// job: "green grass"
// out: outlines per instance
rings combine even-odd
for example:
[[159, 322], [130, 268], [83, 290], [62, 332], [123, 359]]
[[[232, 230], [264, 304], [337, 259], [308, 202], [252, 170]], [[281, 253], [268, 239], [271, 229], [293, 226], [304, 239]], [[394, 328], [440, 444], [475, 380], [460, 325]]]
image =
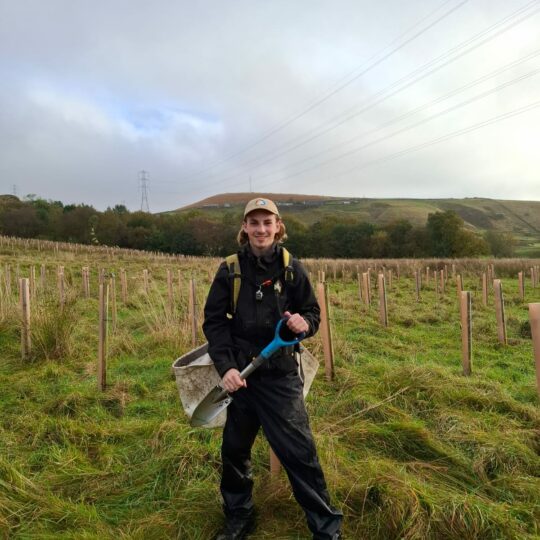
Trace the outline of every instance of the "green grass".
[[[202, 305], [216, 261], [196, 259], [167, 260], [116, 255], [39, 252], [0, 248], [0, 269], [7, 263], [27, 276], [30, 264], [47, 264], [47, 294], [38, 289], [31, 318], [36, 338], [32, 359], [22, 363], [16, 299], [0, 299], [0, 539], [161, 538], [210, 539], [220, 526], [219, 465], [220, 431], [190, 428], [183, 413], [170, 367], [174, 359], [192, 348], [187, 321], [187, 283], [192, 274], [197, 278], [199, 309]], [[503, 276], [509, 345], [498, 344], [492, 297], [487, 308], [482, 306], [477, 273], [483, 263], [454, 261], [465, 274], [465, 287], [473, 292], [473, 375], [462, 376], [459, 314], [456, 291], [450, 278], [445, 296], [437, 299], [431, 282], [424, 289], [417, 304], [408, 263], [400, 262], [402, 275], [388, 290], [389, 328], [379, 325], [376, 302], [370, 309], [358, 302], [356, 278], [336, 276], [329, 284], [336, 377], [326, 382], [321, 368], [306, 403], [333, 502], [344, 511], [346, 539], [529, 539], [540, 538], [540, 418], [526, 303], [521, 303], [509, 261], [495, 269]], [[270, 478], [267, 445], [260, 435], [253, 450], [259, 524], [253, 539], [310, 539], [302, 513], [293, 498], [284, 473], [277, 479]], [[116, 328], [109, 327], [108, 388], [99, 393], [96, 383], [97, 326], [97, 268], [128, 269], [130, 301], [124, 306], [117, 281], [118, 317]], [[70, 301], [62, 315], [55, 301], [54, 269], [62, 263], [70, 277]], [[166, 268], [182, 270], [184, 288], [181, 297], [175, 283], [176, 305], [173, 315], [166, 311]], [[82, 298], [79, 269], [86, 264], [92, 268], [92, 298]], [[142, 292], [142, 268], [150, 268], [153, 282], [148, 299]], [[306, 345], [322, 360], [322, 345], [318, 336]], [[540, 301], [540, 289], [527, 288], [527, 301]], [[316, 274], [319, 264], [313, 260], [308, 266]]]

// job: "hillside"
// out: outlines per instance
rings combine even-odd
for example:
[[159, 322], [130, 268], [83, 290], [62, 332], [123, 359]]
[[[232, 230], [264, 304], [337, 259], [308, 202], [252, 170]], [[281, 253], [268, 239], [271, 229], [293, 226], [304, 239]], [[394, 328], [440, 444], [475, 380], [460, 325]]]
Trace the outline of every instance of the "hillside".
[[306, 225], [310, 225], [330, 215], [383, 225], [399, 219], [405, 219], [416, 225], [424, 225], [430, 212], [453, 210], [464, 220], [469, 229], [481, 232], [488, 230], [512, 233], [518, 243], [518, 254], [525, 256], [537, 256], [540, 251], [540, 201], [527, 201], [499, 200], [482, 198], [448, 199], [377, 199], [332, 197], [295, 194], [247, 193], [228, 193], [213, 196], [174, 211], [179, 212], [196, 209], [206, 212], [211, 215], [220, 216], [225, 212], [241, 212], [243, 205], [253, 197], [270, 197], [277, 202], [284, 218], [293, 217]]

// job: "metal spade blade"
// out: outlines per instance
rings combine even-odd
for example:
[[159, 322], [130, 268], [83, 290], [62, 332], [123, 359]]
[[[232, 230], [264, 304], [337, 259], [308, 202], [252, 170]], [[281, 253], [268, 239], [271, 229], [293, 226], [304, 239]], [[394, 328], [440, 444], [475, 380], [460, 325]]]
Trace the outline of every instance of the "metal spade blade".
[[[193, 427], [200, 427], [210, 422], [223, 410], [230, 404], [233, 398], [221, 386], [216, 386], [199, 404], [194, 411], [189, 424]], [[245, 379], [276, 351], [282, 347], [295, 345], [305, 338], [305, 333], [301, 333], [286, 341], [279, 335], [283, 324], [290, 317], [285, 317], [277, 323], [275, 331], [274, 338], [261, 352], [239, 375], [241, 379]]]
[[197, 406], [192, 415], [190, 421], [190, 425], [193, 427], [200, 427], [210, 422], [223, 410], [231, 403], [232, 398], [221, 386], [215, 386], [208, 394]]

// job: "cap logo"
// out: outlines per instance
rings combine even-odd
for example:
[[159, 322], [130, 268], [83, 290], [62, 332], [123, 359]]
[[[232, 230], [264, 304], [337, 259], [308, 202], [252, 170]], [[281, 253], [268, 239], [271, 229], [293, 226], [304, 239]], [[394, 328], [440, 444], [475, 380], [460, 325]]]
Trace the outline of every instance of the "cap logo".
[[259, 199], [256, 201], [256, 205], [259, 206], [265, 206], [267, 204], [265, 200], [263, 199]]

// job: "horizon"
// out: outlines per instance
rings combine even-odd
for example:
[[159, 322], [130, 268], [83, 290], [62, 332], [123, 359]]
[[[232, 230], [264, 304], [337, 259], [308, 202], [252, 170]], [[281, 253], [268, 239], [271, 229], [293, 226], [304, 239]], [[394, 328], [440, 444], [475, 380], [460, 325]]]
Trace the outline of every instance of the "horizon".
[[[435, 201], [444, 200], [467, 200], [471, 199], [482, 200], [507, 201], [526, 202], [540, 202], [540, 199], [529, 199], [507, 198], [503, 199], [491, 197], [479, 196], [451, 197], [380, 197], [346, 196], [348, 195], [340, 196], [298, 193], [271, 193], [264, 191], [252, 193], [254, 198], [265, 195], [289, 196], [300, 197], [304, 196], [326, 198], [333, 198], [337, 200], [357, 199], [366, 200], [420, 200], [418, 201], [429, 200]], [[92, 207], [101, 212], [119, 205], [125, 205], [128, 211], [133, 212], [141, 211], [141, 208], [131, 208], [122, 202], [110, 203], [100, 207], [94, 205], [83, 201], [74, 202], [44, 197], [39, 194], [28, 194], [24, 196], [14, 195], [11, 193], [2, 193], [0, 197], [9, 196], [14, 196], [23, 202], [31, 200], [26, 197], [31, 196], [49, 202], [61, 202], [64, 206], [71, 205], [87, 205]], [[150, 211], [151, 214], [155, 214], [179, 211], [201, 203], [209, 199], [231, 195], [249, 195], [251, 192], [232, 192], [228, 193], [217, 193], [196, 201], [187, 203], [182, 206], [174, 208], [156, 211]], [[240, 200], [237, 204], [243, 204]]]

